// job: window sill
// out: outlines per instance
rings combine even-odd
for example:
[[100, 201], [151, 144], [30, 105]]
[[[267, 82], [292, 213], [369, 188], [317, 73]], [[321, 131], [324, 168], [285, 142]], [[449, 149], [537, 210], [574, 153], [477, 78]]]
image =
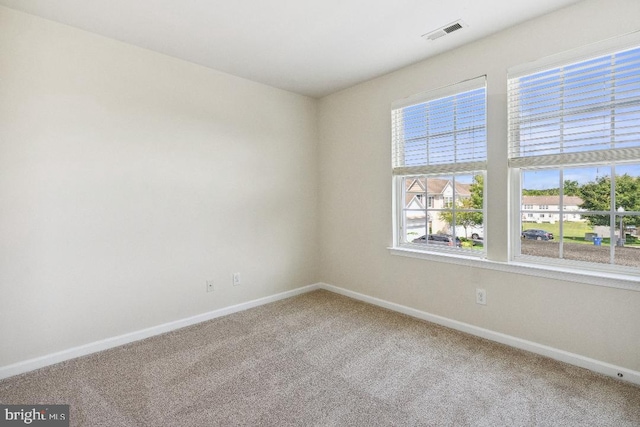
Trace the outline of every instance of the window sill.
[[560, 280], [592, 285], [636, 291], [640, 291], [640, 276], [605, 272], [579, 270], [566, 267], [544, 265], [522, 262], [499, 262], [477, 257], [460, 254], [451, 254], [432, 251], [428, 252], [411, 248], [395, 247], [390, 247], [389, 250], [392, 255], [409, 257], [465, 266], [525, 275], [549, 279]]

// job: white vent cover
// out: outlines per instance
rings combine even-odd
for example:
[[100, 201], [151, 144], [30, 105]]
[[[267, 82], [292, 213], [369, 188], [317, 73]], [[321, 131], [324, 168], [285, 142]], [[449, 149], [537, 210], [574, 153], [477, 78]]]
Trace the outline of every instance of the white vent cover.
[[440, 28], [425, 34], [421, 36], [423, 38], [427, 40], [432, 41], [451, 33], [467, 26], [462, 20], [457, 20]]

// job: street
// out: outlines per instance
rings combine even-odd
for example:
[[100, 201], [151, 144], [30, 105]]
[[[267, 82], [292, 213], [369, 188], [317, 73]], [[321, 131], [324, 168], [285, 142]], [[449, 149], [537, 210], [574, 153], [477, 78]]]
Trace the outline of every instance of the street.
[[[608, 264], [610, 260], [610, 246], [598, 246], [587, 244], [566, 243], [566, 241], [563, 246], [563, 258], [571, 260], [583, 261]], [[553, 258], [559, 258], [559, 241], [554, 241], [521, 240], [521, 254], [526, 255]], [[615, 247], [615, 264], [633, 267], [640, 267], [640, 248], [624, 246], [626, 247]]]

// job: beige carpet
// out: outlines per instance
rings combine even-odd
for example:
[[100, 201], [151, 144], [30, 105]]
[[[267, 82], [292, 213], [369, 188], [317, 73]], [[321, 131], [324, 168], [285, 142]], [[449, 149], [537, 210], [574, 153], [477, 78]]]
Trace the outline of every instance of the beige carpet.
[[640, 388], [578, 368], [401, 315], [325, 291], [316, 291], [82, 358], [12, 378], [0, 382], [0, 402], [20, 404], [52, 403], [71, 404], [71, 425], [108, 426], [460, 426], [640, 426]]

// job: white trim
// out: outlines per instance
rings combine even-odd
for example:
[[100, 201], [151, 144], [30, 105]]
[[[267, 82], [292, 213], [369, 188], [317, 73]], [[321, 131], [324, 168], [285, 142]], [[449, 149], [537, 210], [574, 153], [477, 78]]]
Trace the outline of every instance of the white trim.
[[564, 167], [585, 166], [615, 163], [619, 164], [626, 163], [636, 163], [640, 156], [640, 147], [599, 150], [543, 155], [528, 156], [520, 157], [519, 155], [509, 158], [509, 167], [514, 168], [538, 168], [540, 169], [558, 167]]
[[314, 284], [292, 290], [227, 307], [152, 327], [109, 338], [39, 357], [0, 367], [0, 380], [72, 359], [109, 349], [182, 328], [220, 317], [263, 305], [319, 289], [319, 284]]
[[554, 359], [566, 363], [593, 371], [620, 380], [619, 374], [623, 374], [622, 381], [640, 385], [640, 372], [621, 367], [562, 350], [486, 329], [419, 310], [366, 295], [324, 283], [320, 283], [319, 288], [323, 289], [394, 311], [483, 338]]
[[316, 290], [322, 289], [417, 318], [527, 351], [597, 372], [620, 380], [617, 374], [622, 374], [625, 381], [640, 385], [640, 372], [621, 367], [565, 351], [461, 322], [408, 307], [324, 283], [317, 283], [289, 291], [220, 309], [172, 322], [88, 344], [40, 357], [0, 367], [0, 380], [72, 359], [119, 346], [209, 320]]
[[451, 96], [456, 94], [486, 87], [486, 75], [482, 75], [477, 77], [435, 89], [429, 90], [392, 102], [392, 110], [395, 110], [410, 106], [419, 104]]
[[488, 259], [468, 256], [428, 252], [396, 247], [388, 249], [392, 255], [396, 255], [433, 261], [479, 268], [550, 279], [567, 281], [585, 284], [630, 290], [640, 292], [640, 277], [629, 275], [573, 269], [560, 266], [540, 265], [531, 263], [503, 262], [492, 261]]
[[426, 175], [430, 175], [435, 176], [444, 174], [463, 173], [470, 173], [484, 171], [487, 169], [487, 162], [484, 160], [481, 161], [461, 162], [456, 163], [429, 165], [410, 166], [394, 167], [391, 173], [395, 176]]

